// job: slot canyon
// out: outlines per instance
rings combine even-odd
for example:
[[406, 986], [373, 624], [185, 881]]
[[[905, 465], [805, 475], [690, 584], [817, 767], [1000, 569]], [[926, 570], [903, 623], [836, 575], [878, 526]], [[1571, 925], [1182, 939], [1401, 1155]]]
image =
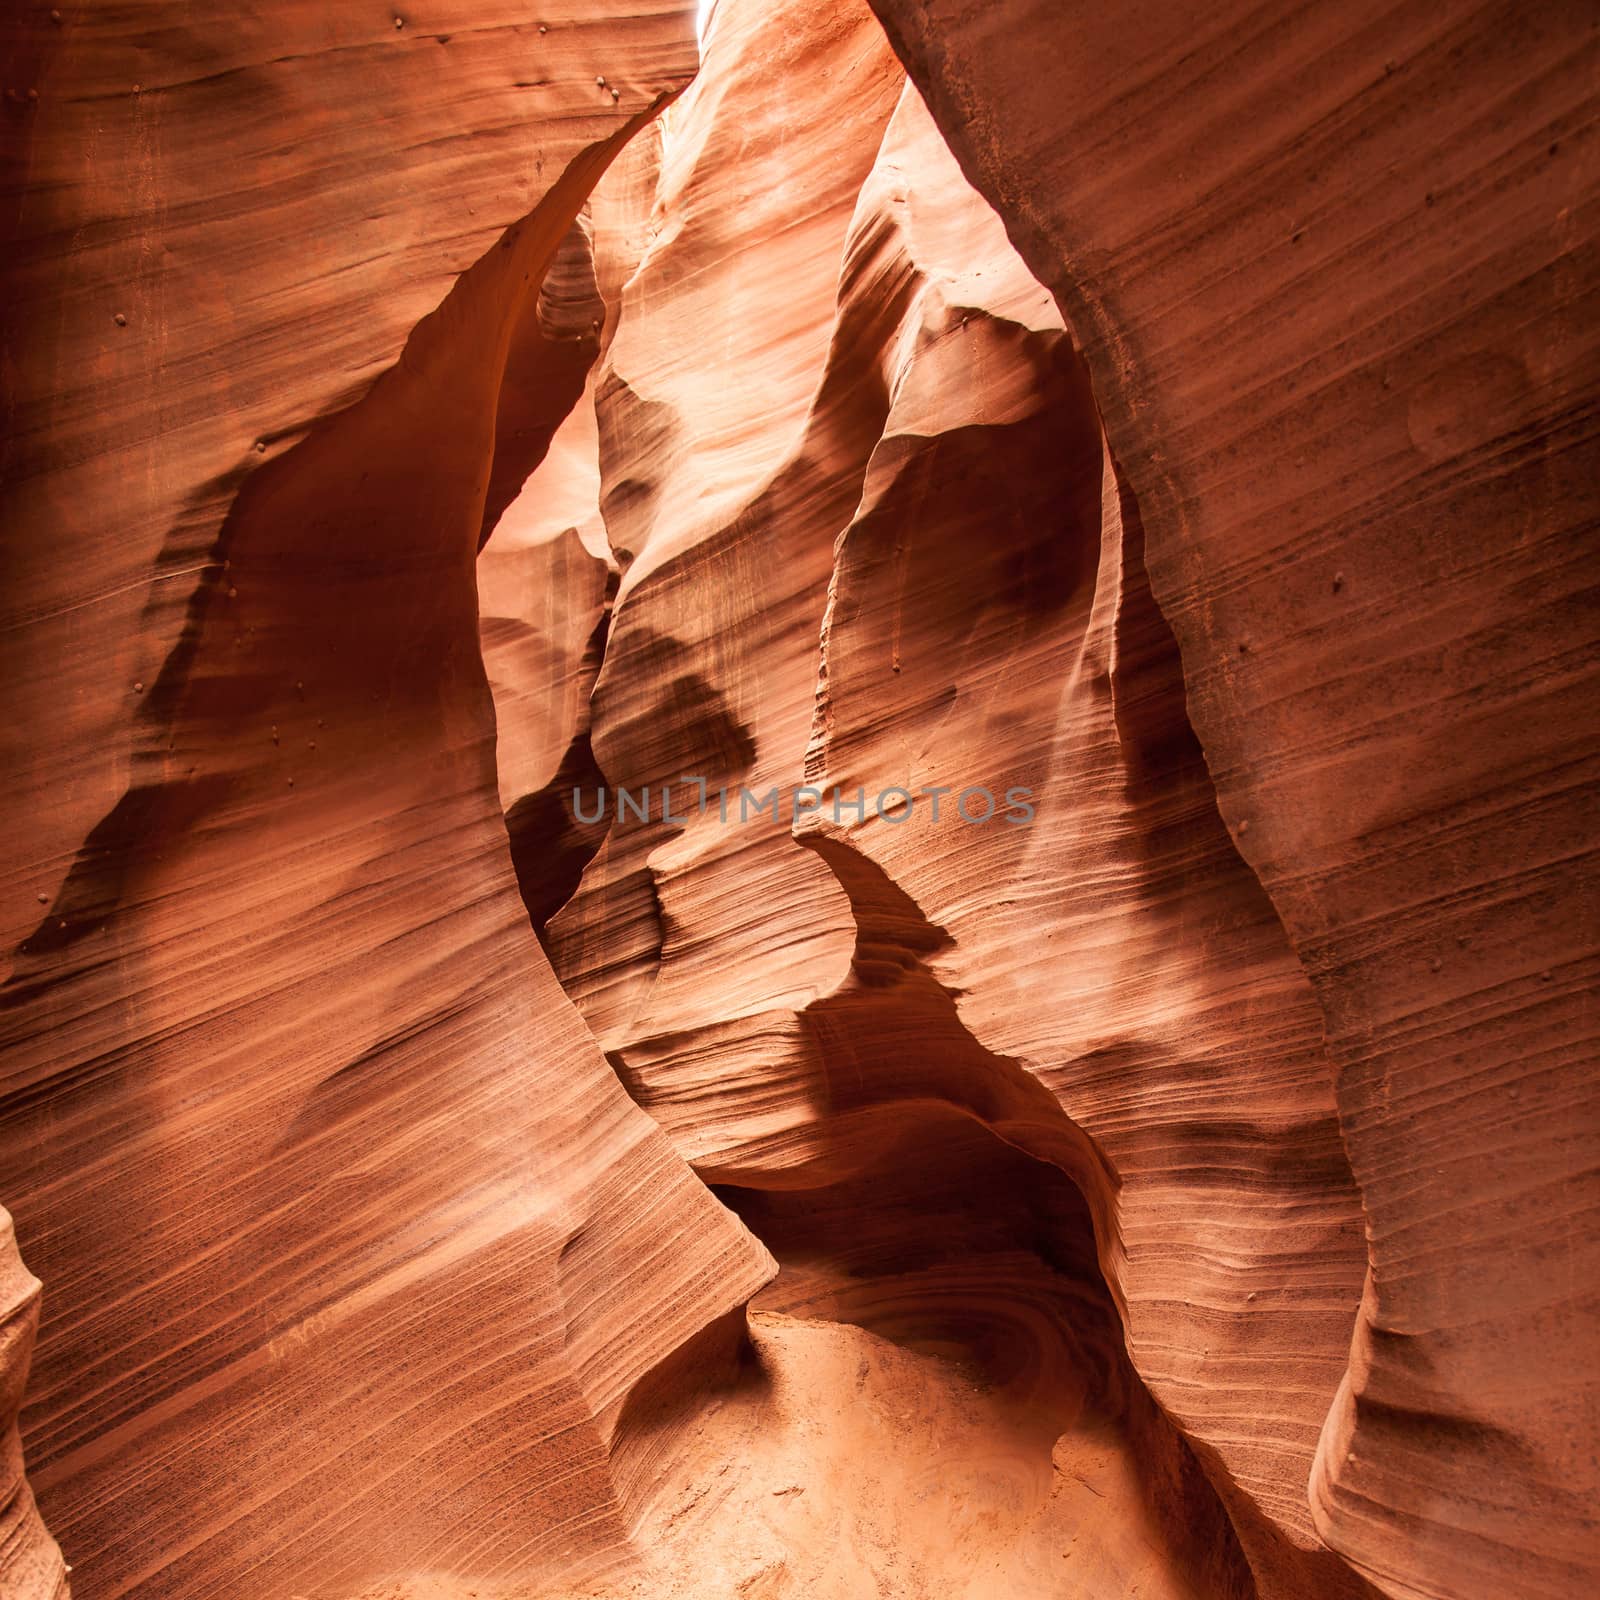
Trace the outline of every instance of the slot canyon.
[[89, 0], [57, 9], [14, 0], [0, 24], [6, 817], [0, 832], [0, 1600], [1573, 1600], [1600, 1592], [1600, 606], [1600, 12], [1578, 0], [1127, 0], [417, 0]]

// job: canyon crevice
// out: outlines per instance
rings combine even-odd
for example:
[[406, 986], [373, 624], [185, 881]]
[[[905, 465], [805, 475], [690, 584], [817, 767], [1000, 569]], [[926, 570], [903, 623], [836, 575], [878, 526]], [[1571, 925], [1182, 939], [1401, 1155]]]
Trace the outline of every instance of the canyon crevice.
[[0, 1591], [7, 1600], [866, 1600], [1466, 1600], [1578, 1596], [1600, 1579], [1594, 850], [1596, 733], [1595, 28], [1575, 7], [1088, 8], [1031, 0], [718, 0], [701, 23], [674, 1], [241, 13], [143, 1], [7, 21], [4, 498], [8, 795], [1, 1037], [0, 1274]]

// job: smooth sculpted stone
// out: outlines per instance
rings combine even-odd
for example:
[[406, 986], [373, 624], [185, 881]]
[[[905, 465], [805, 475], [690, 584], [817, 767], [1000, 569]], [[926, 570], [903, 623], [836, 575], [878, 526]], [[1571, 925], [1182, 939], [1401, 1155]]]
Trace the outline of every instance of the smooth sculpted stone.
[[23, 1452], [16, 1421], [25, 1390], [37, 1332], [40, 1295], [40, 1282], [26, 1269], [18, 1253], [10, 1214], [0, 1207], [0, 1591], [11, 1600], [66, 1600], [67, 1571], [58, 1546], [44, 1527], [24, 1472]]
[[0, 1595], [112, 1600], [1558, 1600], [1600, 1591], [1595, 1025], [1596, 549], [1595, 26], [1577, 6], [918, 0], [607, 0], [226, 8], [12, 7], [1, 25], [1, 663], [7, 784], [0, 883]]
[[1310, 1489], [1320, 1536], [1399, 1600], [1572, 1596], [1600, 1585], [1600, 1337], [1597, 1333], [1600, 1089], [1594, 1066], [1597, 661], [1594, 411], [1600, 371], [1595, 200], [1596, 37], [1592, 13], [1575, 6], [1345, 4], [1095, 6], [1079, 0], [872, 0], [954, 152], [1082, 341], [1117, 469], [1139, 504], [1153, 595], [1180, 642], [1185, 693], [1229, 833], [1269, 897], [1316, 992], [1348, 1158], [1363, 1199], [1369, 1271], [1345, 1376], [1328, 1414]]
[[[1319, 1429], [1339, 1384], [1363, 1280], [1360, 1204], [1342, 1151], [1314, 996], [1266, 898], [1230, 842], [1186, 715], [1175, 644], [1147, 590], [1139, 519], [1105, 446], [1089, 376], [1051, 296], [1018, 260], [995, 213], [967, 184], [916, 94], [866, 74], [874, 41], [836, 13], [722, 1], [709, 32], [704, 76], [665, 120], [655, 206], [632, 276], [606, 272], [609, 251], [636, 249], [632, 228], [596, 229], [597, 279], [620, 282], [596, 389], [604, 518], [623, 572], [592, 704], [590, 737], [610, 831], [546, 935], [557, 969], [633, 1094], [776, 1251], [784, 1269], [764, 1306], [805, 1306], [981, 1364], [1015, 1343], [1012, 1305], [1027, 1302], [1030, 1337], [1047, 1348], [1086, 1297], [1122, 1356], [1074, 1379], [1102, 1396], [1101, 1420], [1158, 1504], [1186, 1504], [1189, 1542], [1162, 1545], [1161, 1582], [1214, 1594], [1359, 1595], [1365, 1587], [1314, 1533], [1306, 1497]], [[878, 1242], [868, 1267], [903, 1313], [882, 1324], [872, 1296], [804, 1300], [807, 1275]], [[818, 199], [775, 233], [760, 177], [771, 139]], [[920, 797], [909, 820], [832, 814], [833, 790], [873, 797], [896, 786], [948, 796], [938, 820]], [[964, 823], [955, 811], [967, 786], [1032, 794], [1031, 820]], [[984, 1203], [943, 1214], [912, 1178], [962, 1169]], [[773, 99], [768, 75], [776, 52], [809, 65], [810, 99]], [[1035, 1165], [1082, 1198], [1027, 1226]], [[1065, 1593], [1100, 1595], [1121, 1569], [1085, 1560]], [[714, 306], [731, 327], [750, 308], [749, 340], [704, 336]], [[788, 798], [808, 783], [828, 800], [796, 820]], [[795, 1582], [822, 1581], [814, 1555], [790, 1558]], [[960, 1571], [955, 1556], [925, 1577], [931, 1595]], [[739, 803], [778, 791], [777, 819]], [[831, 1207], [833, 1231], [808, 1231], [803, 1219]], [[620, 807], [618, 791], [647, 798], [647, 818]]]
[[[128, 785], [142, 697], [180, 636], [192, 593], [234, 498], [251, 473], [370, 388], [461, 274], [532, 210], [566, 168], [687, 82], [696, 64], [691, 8], [672, 0], [617, 4], [553, 0], [538, 22], [519, 4], [440, 0], [396, 30], [390, 10], [283, 0], [266, 10], [145, 2], [131, 12], [11, 6], [0, 20], [8, 157], [0, 175], [8, 231], [0, 319], [6, 350], [5, 558], [0, 668], [10, 696], [4, 730], [8, 825], [0, 842], [0, 906], [7, 956], [34, 925], [39, 891], [53, 896], [83, 839]], [[594, 90], [598, 70], [623, 98]]]
[[[290, 4], [259, 13], [152, 6], [13, 17], [38, 83], [19, 248], [7, 259], [8, 539], [8, 734], [20, 749], [6, 830], [10, 976], [3, 993], [0, 1188], [47, 1294], [21, 1425], [34, 1492], [87, 1600], [288, 1600], [428, 1576], [490, 1590], [632, 1571], [648, 1443], [631, 1421], [666, 1369], [685, 1392], [739, 1340], [742, 1306], [773, 1267], [624, 1093], [546, 964], [518, 894], [497, 791], [493, 710], [480, 651], [475, 562], [495, 484], [517, 488], [583, 387], [572, 318], [596, 307], [571, 232], [587, 196], [623, 143], [683, 85], [694, 66], [693, 16], [676, 6], [554, 6], [540, 28], [523, 9], [445, 4], [414, 18]], [[571, 663], [576, 612], [550, 634], [550, 678]], [[21, 1490], [11, 1528], [31, 1531]], [[594, 93], [597, 66], [621, 94]]]

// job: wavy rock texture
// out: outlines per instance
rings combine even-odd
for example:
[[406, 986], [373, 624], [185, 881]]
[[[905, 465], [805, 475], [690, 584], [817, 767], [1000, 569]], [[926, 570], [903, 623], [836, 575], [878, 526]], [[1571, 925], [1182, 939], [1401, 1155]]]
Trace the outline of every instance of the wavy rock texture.
[[[822, 9], [812, 16], [751, 6], [719, 8], [700, 80], [673, 110], [642, 256], [622, 293], [598, 385], [602, 512], [623, 573], [593, 705], [593, 753], [608, 783], [672, 790], [679, 815], [695, 790], [680, 777], [740, 778], [761, 790], [793, 781], [811, 717], [818, 627], [835, 534], [849, 517], [885, 402], [873, 359], [894, 311], [878, 287], [886, 267], [870, 239], [860, 253], [861, 291], [834, 329], [840, 262], [856, 201], [903, 82], [871, 13], [859, 5]], [[713, 1018], [751, 1030], [763, 1016], [826, 992], [848, 968], [853, 932], [847, 901], [821, 864], [795, 850], [783, 827], [681, 829], [657, 823], [611, 831], [578, 892], [548, 929], [555, 965], [606, 1049]], [[617, 225], [596, 235], [600, 259], [640, 248], [627, 208], [613, 201]], [[815, 97], [775, 96], [772, 82], [799, 73], [820, 86]], [[707, 325], [741, 329], [739, 338], [706, 339]], [[680, 916], [680, 888], [696, 907]]]
[[1344, 1600], [1573, 1595], [1597, 1582], [1593, 835], [1594, 31], [1570, 6], [1089, 7], [1032, 0], [717, 0], [694, 83], [693, 19], [670, 0], [328, 12], [301, 1], [231, 14], [140, 0], [4, 22], [7, 763], [0, 1182], [35, 1280], [0, 1234], [0, 1585], [12, 1600], [78, 1600], [861, 1600]]
[[249, 472], [368, 389], [458, 277], [539, 200], [563, 169], [692, 72], [695, 48], [682, 6], [658, 0], [617, 8], [557, 0], [537, 22], [516, 5], [431, 4], [425, 20], [303, 3], [204, 14], [152, 0], [116, 10], [23, 8], [4, 21], [7, 140], [7, 528], [6, 569], [9, 803], [16, 808], [4, 865], [6, 949], [31, 928], [35, 893], [55, 891], [84, 836], [127, 785], [140, 682], [152, 682], [183, 628], [186, 599], [233, 498]]
[[581, 787], [593, 787], [597, 774], [589, 744], [589, 700], [604, 650], [617, 575], [599, 512], [598, 445], [592, 391], [586, 390], [552, 439], [548, 456], [493, 527], [477, 566], [481, 647], [496, 711], [499, 789], [519, 888], [536, 932], [542, 936], [550, 916], [569, 899], [605, 830], [576, 817], [570, 796]]
[[[1362, 1264], [1358, 1206], [1340, 1146], [1312, 996], [1265, 901], [1221, 829], [1203, 762], [1185, 721], [1174, 645], [1148, 595], [1137, 510], [1119, 490], [1085, 374], [1050, 300], [1009, 252], [995, 219], [964, 187], [918, 101], [884, 151], [906, 183], [910, 242], [929, 281], [856, 515], [839, 540], [822, 639], [822, 685], [805, 776], [828, 793], [944, 787], [944, 812], [842, 825], [827, 808], [800, 827], [852, 895], [864, 954], [887, 941], [919, 962], [896, 996], [840, 994], [842, 1016], [881, 1015], [882, 1042], [861, 1057], [851, 1099], [866, 1107], [936, 1092], [993, 1123], [1008, 1141], [1061, 1164], [1080, 1184], [1098, 1218], [1104, 1264], [1126, 1319], [1129, 1355], [1164, 1407], [1204, 1451], [1266, 1591], [1308, 1595], [1336, 1582], [1329, 1563], [1293, 1553], [1315, 1548], [1304, 1493], [1318, 1430], [1340, 1371]], [[1033, 822], [966, 822], [1019, 783], [1036, 796]]]
[[1600, 1580], [1594, 1440], [1600, 1419], [1595, 1160], [1594, 884], [1596, 481], [1595, 30], [1581, 8], [1485, 4], [1108, 8], [1030, 0], [999, 10], [959, 0], [873, 0], [952, 147], [1083, 340], [1111, 447], [1142, 512], [1153, 592], [1180, 642], [1187, 698], [1232, 840], [1268, 894], [1317, 992], [1350, 1162], [1364, 1199], [1369, 1271], [1348, 1368], [1318, 1451], [1312, 1510], [1321, 1535], [1392, 1596], [1575, 1595]]
[[[1315, 1000], [1265, 896], [1229, 841], [1187, 720], [1175, 645], [1148, 593], [1140, 523], [1106, 450], [1086, 371], [1051, 297], [1021, 266], [991, 209], [966, 184], [915, 93], [903, 91], [863, 10], [808, 15], [724, 2], [713, 21], [702, 78], [666, 119], [657, 192], [641, 253], [635, 225], [595, 229], [597, 262], [619, 249], [637, 264], [619, 292], [596, 388], [604, 520], [623, 567], [588, 730], [602, 784], [652, 796], [650, 820], [616, 822], [546, 936], [558, 971], [630, 1089], [785, 1263], [763, 1306], [841, 1320], [972, 1361], [1005, 1396], [1019, 1378], [1102, 1397], [1106, 1427], [1155, 1482], [1184, 1484], [1182, 1538], [1168, 1533], [1156, 1565], [1176, 1593], [1356, 1594], [1364, 1589], [1312, 1532], [1306, 1493], [1319, 1430], [1341, 1377], [1364, 1272], [1359, 1203], [1341, 1146]], [[873, 795], [890, 785], [1029, 785], [1039, 800], [1033, 827], [915, 818], [847, 824], [717, 816], [717, 787], [761, 795], [805, 781]], [[1097, 1595], [1132, 1577], [1113, 1556], [1082, 1561], [1066, 1592]], [[1062, 1378], [1055, 1350], [1087, 1304], [1099, 1333]], [[800, 58], [816, 94], [777, 98], [769, 84]], [[1024, 1429], [1008, 1445], [1025, 1478], [1049, 1458]], [[923, 1581], [959, 1593], [962, 1555], [947, 1555]], [[804, 185], [781, 191], [762, 165], [781, 161]], [[758, 338], [705, 339], [709, 316]], [[1087, 1200], [1026, 1200], [1048, 1182]], [[813, 1585], [827, 1575], [791, 1555], [790, 1573]]]
[[[20, 22], [12, 66], [40, 85], [29, 119], [7, 363], [13, 710], [20, 757], [6, 915], [12, 919], [0, 1184], [47, 1296], [23, 1426], [33, 1484], [83, 1597], [336, 1595], [424, 1571], [488, 1585], [624, 1568], [639, 1497], [626, 1415], [681, 1346], [737, 1337], [727, 1319], [772, 1272], [766, 1253], [709, 1194], [622, 1091], [548, 970], [519, 899], [502, 820], [473, 572], [484, 523], [543, 453], [598, 347], [587, 245], [571, 226], [607, 163], [693, 68], [692, 18], [673, 7], [553, 7], [542, 24], [502, 8], [434, 6], [426, 25], [303, 6], [224, 16], [153, 4]], [[57, 1583], [43, 1546], [13, 1569], [31, 1600]], [[582, 650], [576, 613], [543, 640], [551, 664]]]
[[0, 1593], [22, 1597], [65, 1597], [67, 1572], [58, 1547], [43, 1526], [24, 1472], [23, 1453], [16, 1420], [26, 1384], [38, 1326], [40, 1285], [19, 1259], [10, 1214], [0, 1207], [0, 1438], [3, 1442], [0, 1464]]

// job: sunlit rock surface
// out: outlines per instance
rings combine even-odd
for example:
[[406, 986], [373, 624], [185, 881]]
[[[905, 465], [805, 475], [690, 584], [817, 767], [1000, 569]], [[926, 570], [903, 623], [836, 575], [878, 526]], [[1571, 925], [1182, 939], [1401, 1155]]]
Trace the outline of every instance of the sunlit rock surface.
[[[488, 499], [509, 478], [513, 495], [585, 381], [572, 224], [611, 157], [693, 71], [692, 17], [674, 7], [558, 7], [547, 16], [450, 4], [413, 20], [308, 6], [208, 15], [157, 5], [16, 20], [37, 79], [8, 344], [8, 730], [20, 753], [9, 798], [4, 1115], [0, 1187], [45, 1296], [23, 1421], [29, 1476], [81, 1596], [333, 1596], [420, 1571], [488, 1584], [632, 1568], [628, 1537], [639, 1502], [625, 1416], [661, 1364], [734, 1314], [772, 1271], [765, 1252], [705, 1189], [620, 1086], [549, 970], [519, 898], [500, 805], [474, 570]], [[43, 1555], [7, 1564], [7, 1600], [54, 1592]], [[555, 628], [547, 641], [552, 677], [582, 645]]]
[[140, 3], [10, 18], [4, 52], [6, 712], [0, 1197], [17, 1219], [0, 1252], [0, 1591], [140, 1600], [1109, 1600], [1555, 1600], [1595, 1585], [1594, 652], [1593, 31], [1573, 8], [1091, 9], [1036, 0], [718, 0], [702, 23], [674, 4], [215, 13]]
[[1318, 1451], [1312, 1510], [1321, 1535], [1394, 1596], [1574, 1595], [1600, 1579], [1595, 1438], [1600, 1428], [1595, 1033], [1596, 538], [1595, 19], [1577, 7], [1343, 5], [1110, 8], [1042, 0], [991, 8], [958, 0], [873, 0], [956, 153], [1083, 340], [1111, 447], [1143, 515], [1153, 594], [1178, 637], [1190, 710], [1234, 845], [1268, 893], [1318, 998], [1349, 1160], [1364, 1202], [1370, 1269], [1347, 1372]]
[[[968, 187], [915, 92], [818, 72], [834, 101], [773, 102], [762, 71], [774, 33], [793, 49], [800, 23], [737, 3], [719, 8], [701, 82], [669, 113], [650, 243], [624, 289], [597, 382], [603, 509], [624, 570], [593, 703], [592, 752], [611, 797], [612, 830], [548, 934], [557, 969], [633, 1093], [785, 1262], [766, 1304], [812, 1306], [798, 1287], [821, 1264], [896, 1285], [853, 1299], [818, 1290], [832, 1314], [980, 1357], [1048, 1352], [1064, 1337], [1063, 1281], [1096, 1304], [1118, 1390], [1148, 1409], [1146, 1461], [1169, 1461], [1197, 1497], [1184, 1525], [1206, 1550], [1166, 1549], [1166, 1581], [1291, 1594], [1360, 1592], [1312, 1532], [1306, 1491], [1318, 1434], [1342, 1373], [1364, 1268], [1359, 1202], [1341, 1149], [1315, 1000], [1266, 898], [1227, 838], [1186, 713], [1175, 645], [1147, 591], [1139, 519], [1105, 449], [1089, 380], [1054, 302], [1015, 256], [993, 211]], [[851, 199], [834, 224], [775, 229], [748, 199], [766, 117]], [[740, 801], [808, 783], [846, 797], [945, 785], [943, 812], [890, 818], [740, 816]], [[781, 291], [749, 342], [696, 338], [705, 305]], [[946, 1217], [915, 1186], [940, 1151], [969, 1168], [974, 1214]], [[1082, 1200], [1056, 1202], [1056, 1224], [1005, 1220], [1047, 1178]], [[969, 825], [956, 808], [969, 785], [990, 790], [997, 815]], [[617, 814], [617, 789], [653, 796], [649, 822]], [[999, 820], [1010, 787], [1032, 795], [1032, 820]], [[1129, 1577], [1083, 1562], [1072, 1593]], [[771, 404], [735, 413], [728, 397], [755, 389]]]
[[23, 1454], [16, 1419], [23, 1398], [37, 1332], [40, 1285], [18, 1257], [11, 1217], [0, 1207], [0, 1452], [0, 1587], [6, 1595], [50, 1597], [66, 1596], [66, 1568], [58, 1546], [45, 1530], [24, 1472]]

